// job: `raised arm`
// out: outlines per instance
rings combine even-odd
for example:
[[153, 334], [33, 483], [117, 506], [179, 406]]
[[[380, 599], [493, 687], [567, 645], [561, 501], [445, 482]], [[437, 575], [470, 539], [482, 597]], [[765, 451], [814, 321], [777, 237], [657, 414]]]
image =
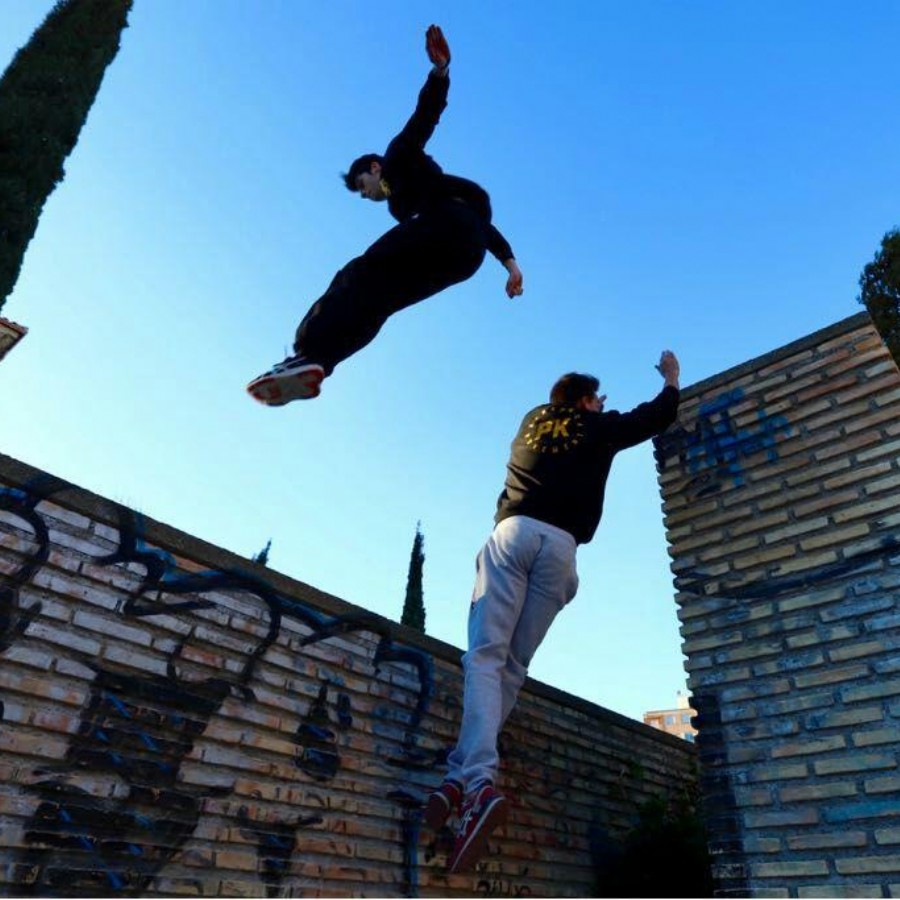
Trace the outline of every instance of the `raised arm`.
[[665, 385], [661, 392], [651, 401], [641, 404], [628, 413], [609, 413], [608, 416], [615, 417], [615, 422], [611, 422], [614, 435], [614, 443], [617, 449], [634, 446], [664, 431], [676, 418], [680, 398], [679, 387], [680, 365], [674, 353], [667, 350], [661, 354], [660, 362], [655, 366], [664, 379]]
[[448, 44], [440, 28], [432, 24], [426, 31], [426, 52], [433, 66], [419, 95], [415, 111], [394, 141], [410, 144], [422, 149], [430, 138], [446, 105], [450, 81], [448, 71], [451, 57]]

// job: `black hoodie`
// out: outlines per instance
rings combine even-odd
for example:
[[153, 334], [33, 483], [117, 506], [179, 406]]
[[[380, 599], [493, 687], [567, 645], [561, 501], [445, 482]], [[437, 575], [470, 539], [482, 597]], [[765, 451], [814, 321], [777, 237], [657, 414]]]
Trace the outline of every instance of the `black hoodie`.
[[512, 444], [504, 490], [499, 496], [495, 523], [513, 515], [525, 515], [558, 527], [572, 534], [578, 544], [587, 543], [592, 539], [601, 518], [606, 484], [613, 458], [618, 451], [638, 444], [662, 432], [675, 420], [680, 396], [677, 388], [666, 385], [657, 397], [626, 413], [614, 411], [596, 413], [565, 406], [546, 404], [535, 408], [526, 415]]
[[487, 249], [502, 263], [513, 257], [512, 249], [498, 229], [491, 224], [492, 213], [489, 196], [483, 188], [473, 181], [444, 173], [440, 166], [423, 149], [431, 136], [447, 103], [449, 87], [449, 75], [440, 76], [430, 73], [419, 95], [415, 111], [399, 134], [391, 141], [383, 157], [382, 177], [389, 187], [388, 208], [393, 217], [401, 222], [453, 200], [459, 200], [476, 210], [487, 226]]

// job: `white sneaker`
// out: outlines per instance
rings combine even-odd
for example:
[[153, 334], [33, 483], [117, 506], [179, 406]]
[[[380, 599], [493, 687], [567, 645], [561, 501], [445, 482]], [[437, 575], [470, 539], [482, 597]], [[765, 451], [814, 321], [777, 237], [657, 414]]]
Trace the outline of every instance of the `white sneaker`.
[[249, 394], [259, 402], [269, 406], [281, 406], [298, 399], [310, 399], [319, 395], [325, 374], [323, 367], [299, 355], [287, 357], [283, 362], [277, 364], [270, 370], [251, 381], [246, 388]]

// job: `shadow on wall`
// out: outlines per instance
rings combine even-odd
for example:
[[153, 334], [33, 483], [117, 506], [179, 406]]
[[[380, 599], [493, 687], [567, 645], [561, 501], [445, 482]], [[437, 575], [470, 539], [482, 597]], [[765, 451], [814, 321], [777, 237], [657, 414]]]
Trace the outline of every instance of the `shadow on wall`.
[[710, 857], [707, 847], [707, 834], [698, 809], [699, 792], [695, 786], [649, 800], [640, 808], [635, 826], [618, 842], [604, 832], [596, 834], [594, 847], [595, 889], [593, 896], [603, 898], [689, 898], [714, 896]]

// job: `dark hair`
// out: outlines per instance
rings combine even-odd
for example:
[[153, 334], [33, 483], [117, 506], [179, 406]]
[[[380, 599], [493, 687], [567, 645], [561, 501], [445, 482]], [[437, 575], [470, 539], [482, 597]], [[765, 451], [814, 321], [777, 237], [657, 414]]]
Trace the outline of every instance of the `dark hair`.
[[347, 173], [341, 175], [348, 190], [354, 193], [358, 191], [356, 180], [360, 174], [370, 171], [371, 165], [374, 161], [382, 165], [384, 158], [377, 154], [369, 153], [359, 157], [352, 162]]
[[561, 405], [573, 405], [583, 398], [589, 398], [597, 392], [600, 384], [599, 379], [590, 375], [571, 372], [561, 376], [552, 387], [550, 395], [550, 404]]

